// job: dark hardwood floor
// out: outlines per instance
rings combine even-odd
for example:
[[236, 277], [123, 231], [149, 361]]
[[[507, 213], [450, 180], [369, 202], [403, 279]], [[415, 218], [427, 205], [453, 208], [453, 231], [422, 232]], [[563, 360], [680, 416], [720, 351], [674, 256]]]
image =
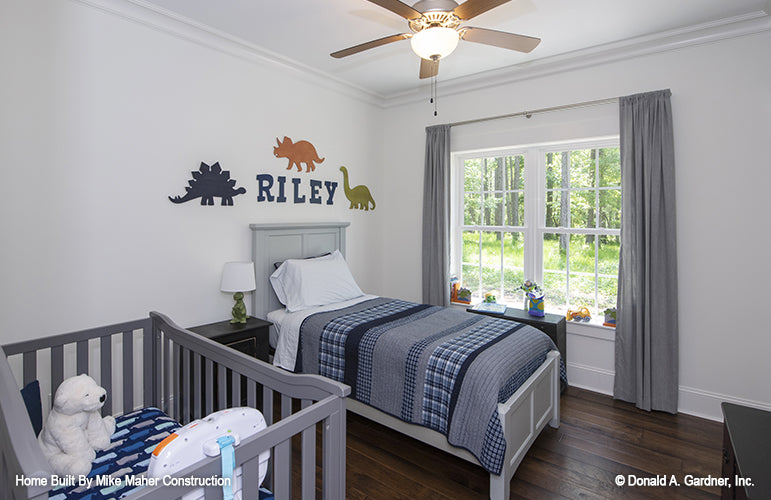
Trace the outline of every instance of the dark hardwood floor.
[[[553, 499], [636, 498], [687, 499], [718, 498], [721, 490], [716, 487], [696, 487], [616, 486], [616, 475], [643, 477], [665, 476], [668, 483], [672, 475], [682, 484], [687, 474], [697, 478], [721, 476], [722, 442], [722, 424], [690, 416], [640, 411], [631, 404], [615, 401], [608, 396], [570, 387], [561, 397], [561, 424], [559, 429], [545, 428], [519, 467], [511, 485], [511, 499]], [[488, 474], [481, 468], [355, 415], [348, 413], [347, 473], [347, 499], [480, 499], [489, 497]]]

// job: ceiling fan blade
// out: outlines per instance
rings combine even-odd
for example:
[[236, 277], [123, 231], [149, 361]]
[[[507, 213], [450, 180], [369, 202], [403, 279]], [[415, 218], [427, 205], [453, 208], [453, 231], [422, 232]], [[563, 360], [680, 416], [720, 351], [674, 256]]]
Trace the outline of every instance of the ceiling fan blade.
[[417, 19], [421, 17], [423, 13], [421, 13], [410, 6], [398, 0], [367, 0], [373, 3], [393, 12], [402, 17], [409, 20]]
[[422, 79], [429, 78], [437, 75], [438, 73], [439, 60], [430, 60], [421, 58], [421, 63], [420, 67], [419, 78]]
[[468, 20], [472, 18], [507, 2], [511, 0], [467, 0], [452, 11], [460, 20]]
[[463, 31], [461, 38], [468, 41], [490, 45], [526, 53], [531, 52], [542, 40], [538, 38], [482, 28], [466, 27]]
[[397, 41], [406, 39], [411, 37], [411, 34], [402, 34], [393, 35], [364, 43], [331, 53], [331, 57], [340, 58], [354, 54], [373, 48]]

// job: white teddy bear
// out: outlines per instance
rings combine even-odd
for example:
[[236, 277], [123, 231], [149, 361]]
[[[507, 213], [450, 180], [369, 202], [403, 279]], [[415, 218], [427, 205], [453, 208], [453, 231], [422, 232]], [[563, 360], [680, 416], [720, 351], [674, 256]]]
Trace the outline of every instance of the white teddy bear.
[[116, 426], [114, 417], [109, 416], [102, 418], [100, 412], [106, 398], [106, 390], [98, 385], [92, 378], [85, 374], [65, 379], [56, 391], [53, 407], [42, 429], [38, 439], [43, 452], [56, 475], [88, 475], [96, 455], [95, 450], [102, 450], [110, 447], [110, 438]]

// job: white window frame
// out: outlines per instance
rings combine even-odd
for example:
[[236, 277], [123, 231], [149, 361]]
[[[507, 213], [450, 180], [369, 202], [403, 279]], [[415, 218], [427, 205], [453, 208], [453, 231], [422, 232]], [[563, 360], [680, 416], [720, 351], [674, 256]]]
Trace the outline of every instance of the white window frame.
[[[524, 275], [538, 283], [543, 283], [543, 240], [544, 234], [552, 233], [608, 235], [620, 235], [620, 229], [613, 229], [596, 227], [592, 229], [582, 228], [546, 227], [546, 156], [547, 152], [619, 147], [619, 135], [613, 135], [570, 141], [558, 141], [501, 148], [489, 148], [451, 153], [451, 255], [451, 274], [461, 277], [462, 235], [463, 231], [499, 231], [522, 232], [524, 237]], [[524, 226], [486, 226], [482, 224], [476, 225], [464, 225], [464, 169], [466, 160], [480, 158], [494, 158], [521, 155], [524, 159], [525, 170], [524, 175]], [[595, 250], [595, 302], [597, 302], [597, 274], [598, 256]], [[594, 189], [597, 197], [602, 189], [596, 181]], [[570, 273], [569, 260], [566, 274]], [[599, 175], [598, 169], [595, 168], [595, 176]], [[594, 216], [599, 218], [599, 210]]]

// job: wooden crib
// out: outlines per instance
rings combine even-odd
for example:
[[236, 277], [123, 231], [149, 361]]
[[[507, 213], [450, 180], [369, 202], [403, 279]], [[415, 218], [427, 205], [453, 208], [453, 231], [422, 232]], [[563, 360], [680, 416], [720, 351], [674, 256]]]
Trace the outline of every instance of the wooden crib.
[[[270, 470], [265, 482], [278, 500], [300, 497], [291, 487], [299, 488], [302, 499], [316, 498], [317, 490], [322, 492], [324, 499], [342, 499], [345, 495], [346, 397], [350, 391], [349, 387], [319, 376], [291, 374], [181, 328], [162, 314], [153, 312], [145, 319], [1, 346], [0, 367], [0, 497], [14, 499], [46, 499], [51, 488], [49, 479], [47, 486], [41, 486], [40, 478], [50, 478], [52, 473], [38, 443], [20, 391], [20, 387], [39, 379], [50, 407], [50, 395], [66, 376], [88, 372], [107, 391], [108, 399], [102, 411], [103, 415], [129, 412], [141, 407], [158, 407], [183, 425], [220, 409], [242, 406], [259, 407], [269, 427], [241, 441], [235, 452], [236, 466], [243, 467], [243, 478], [258, 478], [258, 457], [264, 450], [271, 449]], [[176, 499], [196, 488], [192, 486], [158, 486], [145, 486], [128, 499]], [[221, 472], [219, 456], [205, 459], [180, 472], [180, 476], [211, 477]], [[242, 498], [257, 498], [257, 481], [246, 479]], [[317, 475], [317, 426], [321, 428], [322, 472]], [[222, 498], [222, 487], [205, 487], [206, 498]], [[299, 459], [291, 457], [293, 436], [300, 447]], [[121, 392], [117, 400], [108, 396]], [[20, 375], [17, 381], [12, 365]], [[274, 409], [274, 400], [281, 402]]]

